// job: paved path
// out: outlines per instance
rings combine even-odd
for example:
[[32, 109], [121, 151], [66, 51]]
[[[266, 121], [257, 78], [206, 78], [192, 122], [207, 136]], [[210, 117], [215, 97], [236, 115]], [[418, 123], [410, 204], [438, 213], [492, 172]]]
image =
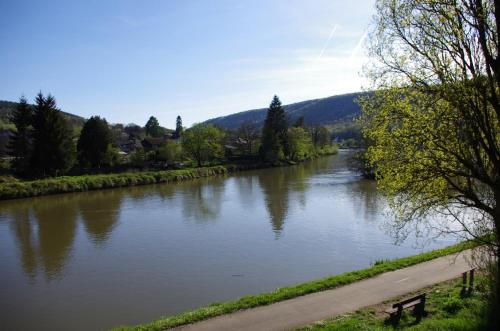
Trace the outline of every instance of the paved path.
[[317, 321], [327, 319], [337, 315], [344, 314], [366, 306], [377, 304], [391, 298], [405, 294], [433, 284], [452, 279], [458, 276], [463, 272], [470, 269], [466, 259], [470, 255], [470, 251], [466, 251], [460, 254], [442, 257], [433, 260], [357, 282], [339, 288], [315, 293], [276, 303], [271, 305], [254, 308], [220, 316], [193, 324], [177, 327], [172, 330], [192, 331], [190, 330], [203, 331], [242, 330], [246, 331], [255, 330], [287, 330], [307, 325]]

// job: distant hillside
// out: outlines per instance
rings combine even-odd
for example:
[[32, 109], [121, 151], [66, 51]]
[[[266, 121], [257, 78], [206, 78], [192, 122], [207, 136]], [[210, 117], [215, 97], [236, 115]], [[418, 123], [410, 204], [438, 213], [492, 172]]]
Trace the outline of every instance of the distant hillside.
[[[10, 115], [13, 110], [14, 110], [18, 103], [16, 102], [4, 101], [0, 100], [0, 120], [5, 124], [10, 123]], [[85, 118], [70, 113], [64, 112], [62, 112], [67, 118], [73, 126], [81, 126], [85, 122]]]
[[[309, 125], [317, 124], [326, 125], [332, 125], [344, 122], [351, 122], [354, 117], [360, 114], [360, 106], [354, 101], [361, 96], [370, 92], [359, 92], [354, 93], [339, 95], [318, 99], [311, 100], [285, 105], [284, 108], [290, 123], [295, 121], [300, 117], [304, 115], [305, 123]], [[208, 120], [207, 123], [215, 124], [228, 129], [235, 129], [245, 122], [252, 122], [260, 126], [262, 126], [266, 116], [267, 108], [250, 110]]]

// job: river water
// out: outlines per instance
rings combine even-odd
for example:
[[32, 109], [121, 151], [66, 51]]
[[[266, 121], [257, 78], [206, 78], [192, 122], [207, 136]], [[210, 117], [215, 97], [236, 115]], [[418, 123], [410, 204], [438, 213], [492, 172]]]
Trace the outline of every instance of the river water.
[[[178, 183], [59, 195], [0, 202], [0, 330], [100, 330], [119, 325], [143, 323], [164, 316], [218, 301], [231, 300], [247, 294], [254, 294], [280, 287], [370, 266], [375, 260], [407, 256], [421, 252], [422, 248], [410, 239], [397, 246], [381, 227], [387, 217], [387, 207], [372, 181], [366, 180], [348, 168], [349, 151], [342, 151], [337, 155], [318, 159], [295, 166], [244, 172], [226, 177], [217, 177]], [[425, 250], [448, 245], [453, 241], [444, 239], [425, 246]]]

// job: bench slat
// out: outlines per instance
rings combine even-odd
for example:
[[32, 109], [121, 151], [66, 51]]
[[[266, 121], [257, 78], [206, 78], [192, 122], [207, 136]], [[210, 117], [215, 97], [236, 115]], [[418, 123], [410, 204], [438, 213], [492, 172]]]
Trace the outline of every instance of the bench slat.
[[413, 302], [416, 301], [421, 302], [422, 300], [425, 296], [425, 294], [421, 294], [421, 295], [416, 296], [403, 301], [401, 301], [397, 303], [393, 304], [393, 308], [396, 308], [401, 305], [403, 306]]
[[391, 315], [397, 312], [400, 306], [401, 306], [401, 310], [416, 306], [422, 303], [425, 299], [425, 293], [393, 304], [392, 308], [385, 309], [385, 313], [391, 314]]

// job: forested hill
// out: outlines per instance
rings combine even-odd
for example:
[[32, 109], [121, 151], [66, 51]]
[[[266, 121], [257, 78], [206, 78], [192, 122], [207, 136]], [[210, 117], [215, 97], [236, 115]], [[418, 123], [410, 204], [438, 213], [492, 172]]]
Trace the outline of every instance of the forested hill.
[[[285, 105], [284, 109], [288, 117], [289, 122], [292, 123], [304, 115], [305, 123], [309, 125], [315, 124], [330, 125], [342, 122], [349, 122], [360, 113], [360, 106], [354, 101], [358, 98], [371, 92], [360, 92], [356, 93], [344, 94], [324, 98], [311, 100]], [[252, 122], [260, 126], [262, 126], [266, 116], [267, 107], [260, 109], [250, 110], [208, 120], [206, 122], [218, 125], [225, 128], [232, 129], [238, 128], [243, 122]]]
[[[12, 111], [16, 108], [17, 104], [16, 102], [4, 101], [0, 100], [0, 121], [4, 124], [10, 123], [10, 119], [9, 118]], [[70, 122], [71, 124], [76, 125], [83, 125], [83, 124], [85, 120], [84, 118], [70, 113], [64, 112], [63, 113], [67, 118]]]

